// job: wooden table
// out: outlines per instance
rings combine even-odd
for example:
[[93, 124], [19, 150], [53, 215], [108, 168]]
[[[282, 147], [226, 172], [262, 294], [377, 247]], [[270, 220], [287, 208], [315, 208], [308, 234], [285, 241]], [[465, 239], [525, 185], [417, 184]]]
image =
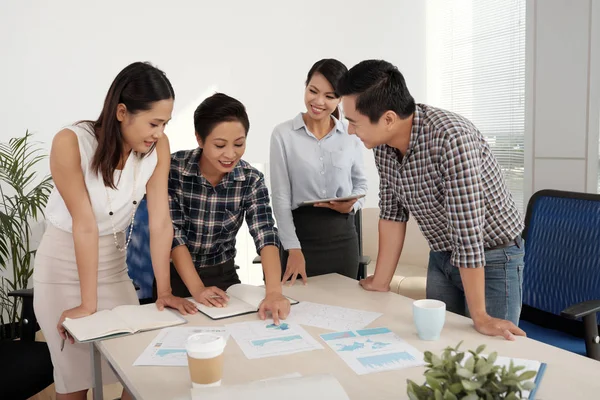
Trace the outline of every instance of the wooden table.
[[[370, 327], [387, 327], [421, 351], [441, 352], [446, 346], [455, 346], [459, 341], [464, 340], [463, 350], [474, 349], [481, 344], [487, 344], [486, 352], [496, 351], [503, 356], [539, 360], [547, 363], [547, 368], [536, 397], [543, 400], [559, 399], [563, 400], [586, 399], [600, 399], [600, 362], [526, 338], [518, 338], [514, 343], [499, 337], [488, 337], [475, 332], [470, 319], [448, 312], [440, 341], [426, 342], [418, 339], [412, 320], [412, 299], [391, 293], [367, 292], [358, 285], [357, 281], [334, 274], [309, 278], [307, 287], [297, 284], [293, 287], [284, 287], [284, 294], [299, 300], [379, 312], [384, 314], [372, 323]], [[424, 382], [423, 367], [402, 369], [359, 376], [351, 370], [337, 354], [322, 342], [325, 349], [283, 356], [251, 360], [247, 359], [235, 341], [230, 337], [225, 353], [223, 385], [249, 382], [296, 372], [305, 375], [320, 373], [331, 373], [339, 380], [351, 399], [406, 399], [406, 380], [411, 379], [420, 384]], [[187, 367], [133, 367], [133, 363], [158, 333], [154, 331], [98, 342], [94, 345], [97, 351], [105, 357], [123, 384], [137, 400], [189, 399], [191, 385]], [[219, 321], [213, 321], [199, 313], [188, 317], [189, 326], [220, 326], [235, 322], [257, 320], [257, 313]], [[317, 339], [319, 334], [329, 332], [323, 329], [305, 326], [303, 327]]]

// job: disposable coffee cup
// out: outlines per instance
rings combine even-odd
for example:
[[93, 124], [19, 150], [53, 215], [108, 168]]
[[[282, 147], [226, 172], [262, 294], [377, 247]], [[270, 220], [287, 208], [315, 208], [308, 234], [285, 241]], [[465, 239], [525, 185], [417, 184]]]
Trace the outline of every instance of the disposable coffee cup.
[[221, 336], [210, 333], [196, 333], [187, 338], [186, 348], [188, 359], [189, 372], [193, 387], [203, 387], [220, 386], [223, 372], [223, 352], [226, 344], [225, 339]]

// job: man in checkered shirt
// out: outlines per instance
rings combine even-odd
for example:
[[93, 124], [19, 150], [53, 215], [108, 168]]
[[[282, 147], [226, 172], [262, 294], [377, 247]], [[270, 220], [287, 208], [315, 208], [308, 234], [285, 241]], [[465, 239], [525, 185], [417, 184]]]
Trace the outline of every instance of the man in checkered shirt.
[[353, 67], [339, 85], [344, 111], [349, 123], [349, 133], [357, 135], [368, 148], [373, 148], [380, 179], [379, 251], [375, 274], [359, 282], [365, 290], [388, 291], [402, 250], [409, 213], [413, 215], [431, 249], [427, 277], [426, 298], [444, 301], [448, 311], [470, 316], [477, 330], [484, 334], [514, 339], [514, 335], [526, 335], [518, 326], [522, 300], [523, 244], [520, 234], [523, 228], [522, 218], [506, 186], [501, 170], [484, 137], [470, 121], [454, 113], [415, 102], [408, 90], [404, 78], [395, 66], [380, 60], [366, 60]]

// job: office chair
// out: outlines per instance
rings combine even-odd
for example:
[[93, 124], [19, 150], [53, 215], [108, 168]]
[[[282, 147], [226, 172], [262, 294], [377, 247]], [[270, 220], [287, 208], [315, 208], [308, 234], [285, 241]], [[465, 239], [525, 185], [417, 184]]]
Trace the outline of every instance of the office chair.
[[9, 296], [22, 298], [21, 320], [19, 328], [19, 340], [5, 339], [0, 340], [0, 365], [2, 365], [0, 376], [0, 399], [28, 399], [46, 388], [53, 383], [53, 367], [49, 351], [46, 342], [35, 342], [35, 334], [38, 329], [37, 320], [33, 311], [33, 288], [10, 292]]
[[541, 190], [533, 195], [528, 204], [523, 236], [525, 240], [525, 254], [523, 278], [523, 305], [520, 326], [532, 338], [600, 361], [600, 350], [597, 314], [600, 309], [600, 195], [552, 190]]
[[[366, 278], [366, 269], [367, 265], [371, 262], [371, 258], [368, 256], [363, 256], [362, 224], [362, 209], [360, 209], [355, 212], [354, 217], [354, 224], [357, 232], [359, 249], [359, 266], [358, 270], [357, 279], [358, 280]], [[280, 249], [280, 258], [282, 261], [282, 271], [285, 271], [286, 266], [283, 264], [284, 260], [287, 260], [285, 252], [281, 246]], [[261, 264], [261, 256], [256, 256], [253, 260], [253, 264]]]

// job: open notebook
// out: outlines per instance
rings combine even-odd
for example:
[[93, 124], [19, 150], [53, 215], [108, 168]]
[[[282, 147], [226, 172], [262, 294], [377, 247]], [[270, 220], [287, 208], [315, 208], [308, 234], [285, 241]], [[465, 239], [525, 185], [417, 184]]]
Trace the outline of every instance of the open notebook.
[[[217, 320], [247, 314], [257, 312], [261, 303], [265, 296], [265, 289], [262, 287], [244, 284], [235, 284], [228, 288], [226, 292], [229, 296], [229, 300], [226, 307], [208, 307], [190, 298], [189, 300], [195, 303], [198, 310], [213, 320]], [[288, 297], [292, 305], [299, 302]]]
[[183, 318], [171, 311], [166, 309], [162, 311], [158, 310], [155, 304], [148, 304], [146, 305], [125, 305], [116, 307], [111, 310], [103, 310], [86, 317], [74, 319], [67, 319], [62, 323], [65, 328], [77, 342], [86, 342], [121, 335], [130, 334], [178, 325], [188, 322]]

